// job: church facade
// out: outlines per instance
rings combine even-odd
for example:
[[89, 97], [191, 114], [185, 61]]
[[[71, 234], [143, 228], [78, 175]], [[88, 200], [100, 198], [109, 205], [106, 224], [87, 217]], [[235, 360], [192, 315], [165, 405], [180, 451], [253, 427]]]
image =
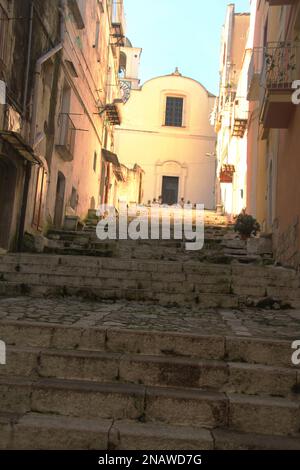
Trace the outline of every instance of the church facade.
[[137, 162], [144, 171], [142, 202], [146, 204], [155, 200], [167, 204], [176, 204], [183, 200], [192, 204], [204, 204], [206, 209], [213, 209], [215, 205], [215, 188], [216, 160], [215, 155], [216, 137], [214, 129], [210, 122], [210, 118], [216, 98], [210, 93], [198, 82], [191, 78], [182, 76], [177, 68], [173, 74], [154, 78], [146, 82], [143, 86], [139, 86], [138, 75], [138, 68], [141, 50], [132, 48], [130, 43], [122, 51], [124, 97], [125, 105], [122, 112], [122, 125], [116, 128], [115, 140], [116, 150], [119, 158], [122, 163], [130, 167]]

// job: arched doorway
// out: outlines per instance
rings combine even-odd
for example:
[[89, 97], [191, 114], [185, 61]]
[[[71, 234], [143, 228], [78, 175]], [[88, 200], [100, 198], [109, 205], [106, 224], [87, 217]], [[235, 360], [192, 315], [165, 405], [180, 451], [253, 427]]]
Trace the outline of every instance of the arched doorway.
[[119, 72], [119, 78], [123, 79], [124, 78], [126, 77], [127, 63], [127, 57], [125, 53], [124, 52], [120, 52]]
[[163, 204], [174, 205], [172, 204], [177, 204], [179, 201], [179, 177], [169, 176], [163, 176], [162, 183], [162, 188], [161, 195]]
[[186, 188], [187, 166], [183, 164], [176, 161], [167, 161], [163, 162], [158, 162], [156, 165], [156, 191], [155, 198], [161, 197], [163, 202], [163, 203], [172, 205], [178, 203], [181, 198], [185, 198], [186, 194]]
[[57, 182], [56, 193], [55, 209], [54, 218], [54, 226], [58, 228], [60, 228], [62, 224], [63, 221], [64, 211], [65, 189], [66, 183], [65, 177], [62, 172], [58, 172]]
[[8, 250], [10, 245], [11, 229], [13, 217], [14, 208], [15, 204], [15, 197], [17, 178], [17, 170], [13, 163], [4, 157], [0, 156], [0, 247]]

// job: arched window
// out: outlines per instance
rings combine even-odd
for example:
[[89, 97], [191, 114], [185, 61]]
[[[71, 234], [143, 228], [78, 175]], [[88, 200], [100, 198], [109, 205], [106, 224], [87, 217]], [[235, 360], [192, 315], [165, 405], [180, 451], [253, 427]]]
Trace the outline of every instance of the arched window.
[[124, 52], [120, 52], [119, 70], [119, 78], [125, 78], [126, 76], [127, 61], [127, 57], [125, 53]]

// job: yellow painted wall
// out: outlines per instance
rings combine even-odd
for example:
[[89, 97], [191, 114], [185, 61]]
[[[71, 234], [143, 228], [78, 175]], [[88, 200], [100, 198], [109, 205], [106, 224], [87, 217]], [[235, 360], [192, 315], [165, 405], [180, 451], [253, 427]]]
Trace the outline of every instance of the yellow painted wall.
[[[160, 197], [162, 190], [162, 176], [178, 176], [180, 180], [178, 198], [183, 197], [193, 203], [204, 203], [206, 207], [210, 209], [214, 207], [215, 166], [215, 156], [206, 154], [213, 154], [215, 150], [215, 134], [209, 120], [213, 107], [215, 98], [197, 81], [175, 74], [151, 79], [140, 90], [132, 90], [130, 99], [124, 107], [122, 127], [116, 129], [116, 151], [121, 162], [131, 167], [137, 162], [145, 172], [144, 181], [144, 202]], [[165, 126], [165, 105], [167, 96], [184, 97], [184, 118], [183, 127], [179, 128]]]

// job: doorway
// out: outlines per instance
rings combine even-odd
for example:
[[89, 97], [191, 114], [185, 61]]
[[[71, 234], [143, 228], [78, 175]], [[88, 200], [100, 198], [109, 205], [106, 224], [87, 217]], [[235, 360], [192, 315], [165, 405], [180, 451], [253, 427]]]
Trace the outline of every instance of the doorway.
[[162, 200], [163, 204], [173, 205], [178, 203], [179, 183], [179, 177], [177, 177], [163, 176], [162, 187]]
[[55, 212], [54, 217], [54, 226], [58, 228], [60, 228], [62, 224], [64, 212], [65, 187], [66, 183], [65, 177], [60, 171], [58, 174], [56, 192]]
[[269, 175], [268, 194], [268, 227], [272, 232], [273, 220], [273, 164], [272, 160], [271, 160], [269, 168]]
[[10, 248], [10, 244], [12, 224], [15, 201], [16, 188], [17, 178], [17, 170], [15, 166], [9, 161], [0, 157], [0, 248], [7, 250]]

